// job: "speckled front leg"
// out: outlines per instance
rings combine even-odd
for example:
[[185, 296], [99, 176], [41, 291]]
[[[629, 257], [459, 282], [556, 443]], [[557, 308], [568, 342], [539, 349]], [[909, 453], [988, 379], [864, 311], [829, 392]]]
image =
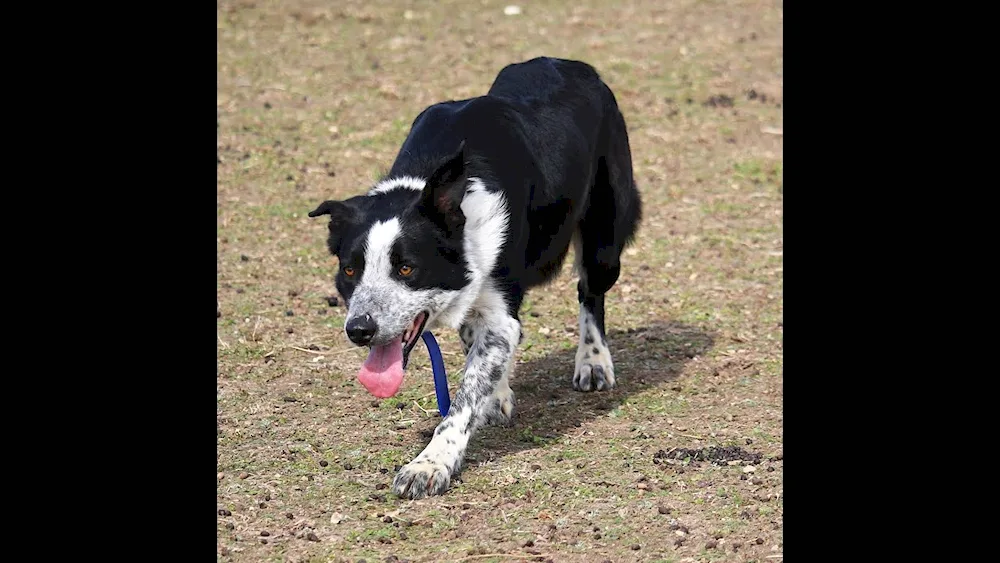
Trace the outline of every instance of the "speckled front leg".
[[514, 410], [514, 395], [508, 382], [513, 370], [515, 350], [520, 336], [520, 323], [509, 315], [503, 307], [490, 311], [472, 313], [460, 333], [464, 342], [466, 333], [471, 336], [464, 376], [447, 415], [438, 426], [431, 441], [419, 455], [399, 471], [393, 482], [393, 492], [400, 497], [414, 499], [443, 494], [449, 487], [452, 477], [459, 471], [469, 439], [478, 427], [486, 423], [507, 424], [511, 421]]

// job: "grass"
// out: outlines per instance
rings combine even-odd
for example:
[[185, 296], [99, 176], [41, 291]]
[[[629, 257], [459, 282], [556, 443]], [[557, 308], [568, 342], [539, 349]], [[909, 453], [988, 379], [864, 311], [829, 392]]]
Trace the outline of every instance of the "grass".
[[[520, 16], [504, 16], [504, 2], [443, 2], [401, 5], [387, 0], [324, 2], [316, 0], [219, 0], [218, 7], [218, 323], [218, 507], [232, 513], [217, 518], [220, 561], [382, 561], [391, 555], [413, 561], [454, 561], [478, 554], [505, 554], [471, 561], [510, 561], [539, 555], [559, 561], [768, 561], [782, 546], [782, 137], [762, 130], [781, 127], [782, 9], [766, 1], [633, 0], [624, 4], [547, 0], [524, 5]], [[438, 420], [428, 359], [415, 352], [399, 396], [376, 403], [354, 379], [363, 356], [343, 336], [344, 308], [328, 306], [336, 263], [325, 251], [326, 223], [305, 216], [321, 200], [356, 196], [389, 166], [417, 113], [432, 102], [483, 94], [503, 65], [543, 54], [581, 58], [596, 66], [614, 91], [628, 123], [635, 171], [647, 211], [635, 245], [624, 257], [620, 281], [607, 296], [608, 330], [621, 387], [610, 393], [578, 394], [570, 386], [576, 342], [577, 292], [569, 266], [551, 285], [529, 293], [521, 313], [525, 333], [513, 382], [520, 412], [513, 428], [485, 428], [470, 443], [466, 468], [445, 497], [403, 502], [388, 492], [395, 468], [419, 452]], [[754, 473], [705, 463], [653, 464], [658, 450], [734, 444], [765, 456]], [[457, 335], [438, 332], [453, 394], [461, 378], [463, 358]], [[733, 107], [710, 107], [704, 101], [720, 94], [734, 99]]]

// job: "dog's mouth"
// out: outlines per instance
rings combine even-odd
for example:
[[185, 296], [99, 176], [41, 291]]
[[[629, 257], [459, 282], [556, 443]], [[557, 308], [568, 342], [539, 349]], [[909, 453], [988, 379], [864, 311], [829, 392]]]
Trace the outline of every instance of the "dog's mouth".
[[404, 333], [402, 339], [403, 353], [402, 364], [404, 370], [408, 362], [409, 355], [421, 335], [429, 317], [426, 311], [422, 311], [417, 316], [409, 328]]
[[423, 331], [429, 317], [427, 311], [422, 311], [404, 332], [385, 345], [371, 346], [369, 354], [358, 374], [359, 381], [375, 396], [381, 398], [387, 398], [396, 394], [401, 386], [403, 378], [403, 370], [407, 364], [409, 355]]

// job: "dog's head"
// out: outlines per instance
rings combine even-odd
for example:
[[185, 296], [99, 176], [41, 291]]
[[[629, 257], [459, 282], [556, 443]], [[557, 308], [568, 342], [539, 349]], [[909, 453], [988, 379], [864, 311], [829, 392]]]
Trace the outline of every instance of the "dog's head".
[[426, 180], [422, 190], [415, 186], [399, 186], [385, 191], [377, 186], [366, 195], [339, 201], [326, 201], [309, 213], [310, 217], [330, 215], [328, 243], [329, 252], [340, 259], [335, 285], [349, 308], [344, 329], [354, 344], [369, 346], [371, 350], [359, 373], [359, 379], [376, 397], [390, 397], [398, 391], [409, 354], [423, 331], [448, 305], [468, 281], [463, 245], [464, 215], [461, 208], [466, 182], [463, 144], [455, 154], [445, 159]]

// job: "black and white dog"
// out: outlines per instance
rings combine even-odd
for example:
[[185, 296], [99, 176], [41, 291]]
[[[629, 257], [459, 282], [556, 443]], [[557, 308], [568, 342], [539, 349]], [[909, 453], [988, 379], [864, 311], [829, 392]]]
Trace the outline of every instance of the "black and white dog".
[[435, 104], [418, 115], [388, 175], [359, 197], [321, 203], [309, 216], [330, 215], [328, 248], [340, 261], [335, 285], [347, 304], [346, 333], [353, 343], [371, 348], [358, 376], [362, 384], [377, 397], [390, 397], [399, 390], [408, 356], [423, 330], [445, 325], [458, 330], [467, 356], [464, 377], [449, 410], [424, 450], [394, 476], [393, 491], [400, 497], [415, 498], [444, 493], [460, 466], [470, 437], [482, 423], [510, 424], [516, 403], [509, 382], [515, 363], [515, 351], [522, 335], [518, 313], [527, 289], [546, 283], [557, 275], [572, 243], [580, 277], [578, 285], [580, 340], [571, 384], [578, 391], [608, 390], [616, 386], [615, 371], [605, 337], [604, 296], [619, 277], [621, 251], [632, 241], [641, 215], [641, 200], [634, 181], [627, 127], [613, 94], [590, 65], [578, 61], [538, 58], [502, 69], [486, 96]]

